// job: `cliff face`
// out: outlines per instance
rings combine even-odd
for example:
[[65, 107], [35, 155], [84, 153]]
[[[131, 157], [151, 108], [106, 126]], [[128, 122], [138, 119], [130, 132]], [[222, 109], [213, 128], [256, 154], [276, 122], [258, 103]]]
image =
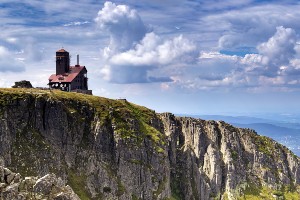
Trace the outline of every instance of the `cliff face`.
[[170, 166], [174, 166], [171, 170], [170, 174], [173, 185], [172, 191], [177, 191], [177, 196], [181, 199], [207, 199], [214, 198], [218, 199], [223, 198], [235, 199], [239, 197], [250, 199], [255, 196], [265, 197], [267, 199], [273, 199], [274, 195], [285, 197], [299, 198], [299, 190], [297, 191], [300, 180], [300, 172], [299, 159], [285, 147], [266, 137], [259, 136], [252, 130], [236, 128], [224, 122], [208, 121], [186, 118], [175, 117], [170, 114], [163, 114], [161, 118], [164, 124], [165, 129], [165, 133], [168, 137], [169, 143], [169, 156]]
[[[129, 103], [124, 100], [113, 100], [80, 94], [20, 89], [0, 89], [0, 165], [19, 173], [23, 176], [42, 176], [58, 177], [60, 186], [69, 185], [81, 199], [205, 199], [225, 199], [250, 198], [256, 196], [268, 198], [291, 198], [299, 199], [300, 167], [298, 158], [287, 149], [269, 138], [258, 136], [255, 132], [245, 129], [239, 129], [223, 122], [207, 121], [197, 119], [177, 117], [168, 113], [158, 114], [146, 108]], [[8, 184], [4, 182], [1, 194], [6, 190]]]

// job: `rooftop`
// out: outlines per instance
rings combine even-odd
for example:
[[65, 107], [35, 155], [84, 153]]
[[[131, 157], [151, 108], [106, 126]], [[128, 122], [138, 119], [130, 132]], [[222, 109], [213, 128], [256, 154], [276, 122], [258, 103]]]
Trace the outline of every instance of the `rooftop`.
[[49, 77], [49, 81], [52, 82], [72, 82], [74, 78], [76, 78], [77, 75], [84, 69], [85, 69], [85, 66], [70, 66], [70, 69], [68, 73], [61, 74], [55, 75], [57, 74], [53, 74]]
[[61, 49], [56, 52], [68, 52], [66, 50], [62, 48], [63, 49]]

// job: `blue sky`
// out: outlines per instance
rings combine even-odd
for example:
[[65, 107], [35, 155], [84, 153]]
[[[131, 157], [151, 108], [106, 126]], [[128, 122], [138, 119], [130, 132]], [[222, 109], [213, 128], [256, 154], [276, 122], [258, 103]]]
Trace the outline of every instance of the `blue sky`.
[[160, 112], [168, 111], [173, 113], [251, 115], [259, 113], [276, 113], [289, 114], [300, 113], [300, 35], [299, 12], [300, 4], [295, 1], [267, 1], [241, 0], [223, 1], [219, 0], [203, 1], [164, 0], [116, 1], [111, 2], [92, 0], [66, 0], [55, 2], [48, 0], [0, 0], [0, 87], [10, 87], [16, 81], [25, 79], [31, 81], [34, 86], [46, 87], [49, 77], [55, 70], [55, 51], [63, 47], [72, 55], [71, 63], [76, 64], [76, 54], [80, 54], [80, 63], [88, 68], [89, 86], [95, 95], [111, 98], [126, 98], [130, 101], [146, 106]]

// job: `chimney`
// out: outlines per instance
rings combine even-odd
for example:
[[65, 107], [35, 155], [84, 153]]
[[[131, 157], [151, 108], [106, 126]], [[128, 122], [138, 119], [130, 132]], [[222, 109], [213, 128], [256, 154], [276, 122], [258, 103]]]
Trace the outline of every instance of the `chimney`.
[[80, 66], [79, 63], [79, 54], [77, 54], [77, 65], [75, 66]]

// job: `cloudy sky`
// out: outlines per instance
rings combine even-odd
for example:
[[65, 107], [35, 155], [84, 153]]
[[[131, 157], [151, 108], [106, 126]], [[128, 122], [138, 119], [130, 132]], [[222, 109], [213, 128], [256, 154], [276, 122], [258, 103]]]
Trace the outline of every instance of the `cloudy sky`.
[[216, 114], [249, 115], [257, 113], [272, 113], [291, 114], [300, 113], [300, 9], [300, 5], [297, 1], [239, 0], [224, 1], [218, 0], [163, 0], [116, 1], [84, 0], [64, 0], [56, 2], [49, 0], [0, 0], [0, 87], [10, 87], [16, 81], [25, 79], [31, 81], [34, 86], [46, 87], [50, 75], [55, 72], [55, 52], [63, 47], [72, 54], [71, 65], [76, 63], [76, 54], [80, 54], [80, 63], [88, 68], [89, 86], [95, 95], [111, 98], [126, 98], [132, 102], [146, 106], [160, 112], [169, 111], [175, 113], [198, 114]]

